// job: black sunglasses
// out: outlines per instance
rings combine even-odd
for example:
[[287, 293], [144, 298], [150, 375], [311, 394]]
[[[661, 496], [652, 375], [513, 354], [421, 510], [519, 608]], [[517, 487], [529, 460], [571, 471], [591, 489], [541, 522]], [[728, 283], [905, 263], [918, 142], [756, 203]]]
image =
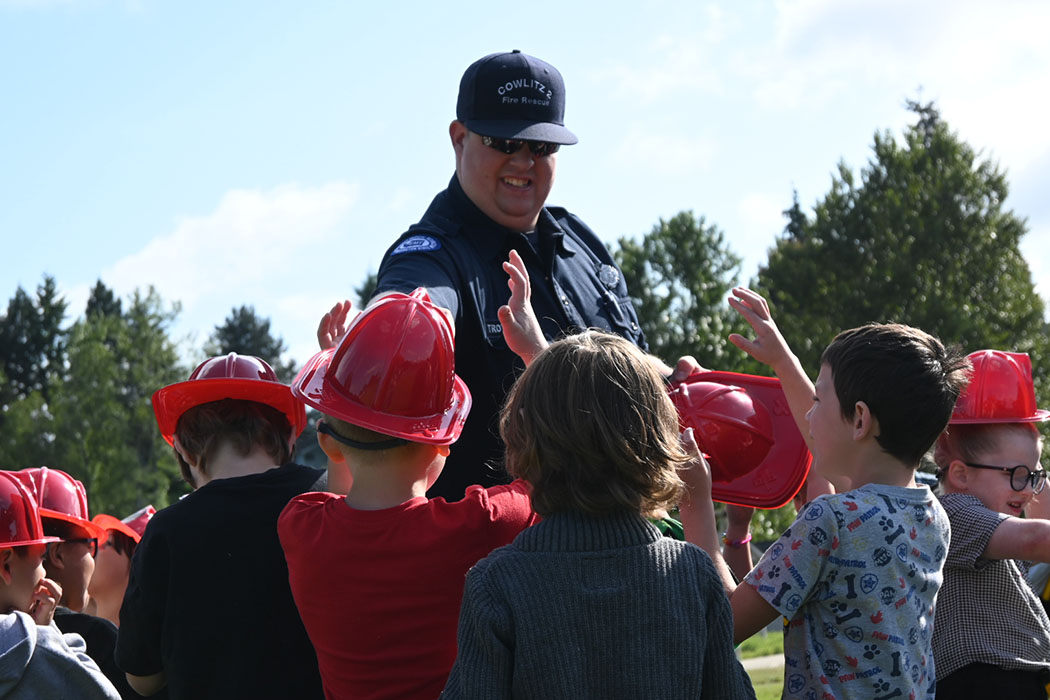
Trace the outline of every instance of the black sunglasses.
[[1005, 467], [963, 462], [969, 467], [1007, 472], [1010, 474], [1010, 483], [1012, 489], [1019, 492], [1024, 490], [1025, 486], [1030, 483], [1034, 494], [1039, 494], [1043, 489], [1047, 480], [1047, 472], [1041, 469], [1033, 471], [1023, 464], [1011, 467]]
[[545, 157], [557, 152], [561, 148], [559, 144], [541, 141], [518, 139], [505, 139], [486, 136], [481, 136], [482, 143], [487, 146], [508, 155], [518, 152], [523, 146], [527, 146], [530, 152], [537, 157]]
[[98, 551], [98, 538], [69, 538], [63, 540], [64, 542], [83, 543], [88, 543], [92, 558], [96, 556]]

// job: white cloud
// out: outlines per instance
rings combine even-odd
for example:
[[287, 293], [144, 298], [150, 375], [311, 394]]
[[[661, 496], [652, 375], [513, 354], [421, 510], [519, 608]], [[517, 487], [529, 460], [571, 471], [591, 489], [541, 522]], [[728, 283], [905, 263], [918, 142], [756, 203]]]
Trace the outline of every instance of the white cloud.
[[[172, 337], [187, 337], [192, 342], [203, 342], [212, 328], [221, 323], [235, 306], [252, 305], [260, 316], [271, 319], [271, 331], [296, 350], [289, 355], [301, 362], [312, 353], [317, 321], [335, 300], [330, 290], [345, 284], [346, 249], [350, 242], [348, 217], [358, 198], [358, 184], [335, 182], [312, 188], [288, 183], [270, 190], [233, 190], [224, 195], [213, 213], [180, 219], [172, 231], [149, 241], [141, 250], [120, 260], [102, 273], [104, 282], [123, 296], [152, 284], [166, 302], [179, 301], [184, 305]], [[195, 349], [183, 347], [183, 353], [192, 353]]]
[[307, 263], [305, 269], [296, 269], [295, 263], [323, 251], [323, 244], [339, 235], [347, 214], [357, 199], [357, 186], [341, 181], [313, 189], [286, 184], [266, 192], [257, 190], [233, 190], [224, 195], [215, 211], [205, 216], [182, 218], [172, 232], [153, 239], [140, 251], [122, 259], [103, 272], [103, 280], [123, 293], [152, 283], [165, 298], [180, 300], [187, 312], [203, 303], [212, 304], [218, 296], [236, 294], [238, 290], [261, 291], [276, 282], [286, 283], [292, 275], [312, 275], [324, 267]]

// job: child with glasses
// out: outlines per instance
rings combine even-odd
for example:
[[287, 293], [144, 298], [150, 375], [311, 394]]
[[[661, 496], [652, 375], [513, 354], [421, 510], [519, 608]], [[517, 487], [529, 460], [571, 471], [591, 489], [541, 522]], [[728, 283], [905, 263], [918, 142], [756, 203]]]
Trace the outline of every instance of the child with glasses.
[[1050, 520], [1020, 517], [1046, 485], [1046, 473], [1040, 466], [1042, 438], [1035, 424], [1050, 419], [1050, 412], [1036, 408], [1029, 355], [984, 349], [969, 356], [975, 368], [970, 386], [960, 398], [948, 428], [937, 441], [935, 456], [942, 493], [940, 499], [951, 521], [952, 537], [945, 568], [945, 580], [938, 598], [934, 643], [938, 696], [957, 698], [1009, 697], [1020, 700], [1047, 697], [1044, 686], [1050, 674], [1050, 618], [1024, 578], [1030, 561], [1050, 562]]

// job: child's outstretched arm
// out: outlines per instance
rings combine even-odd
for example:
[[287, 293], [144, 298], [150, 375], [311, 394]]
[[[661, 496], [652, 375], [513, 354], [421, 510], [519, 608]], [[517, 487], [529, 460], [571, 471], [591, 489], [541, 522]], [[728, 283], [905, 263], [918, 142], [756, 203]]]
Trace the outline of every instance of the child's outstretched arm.
[[996, 527], [985, 548], [983, 557], [989, 559], [1015, 559], [1050, 563], [1050, 520], [1033, 517], [1024, 518], [1008, 517]]
[[507, 261], [503, 263], [503, 269], [508, 275], [508, 286], [512, 292], [507, 304], [498, 309], [498, 315], [508, 347], [520, 357], [527, 367], [534, 358], [548, 346], [531, 303], [531, 285], [527, 269], [524, 262], [516, 250], [511, 250]]
[[719, 548], [713, 504], [711, 497], [711, 478], [710, 467], [700, 452], [690, 428], [682, 434], [683, 447], [694, 459], [678, 473], [686, 484], [686, 494], [679, 505], [679, 511], [687, 540], [705, 550], [711, 558], [728, 596], [733, 611], [734, 643], [738, 644], [758, 632], [780, 614], [747, 583], [736, 584]]
[[767, 301], [757, 293], [742, 287], [733, 288], [729, 303], [751, 326], [756, 334], [752, 341], [736, 333], [729, 335], [729, 341], [759, 361], [772, 369], [780, 381], [794, 418], [808, 445], [810, 438], [805, 415], [813, 404], [815, 391], [813, 383], [806, 374], [797, 357], [793, 354], [772, 318]]

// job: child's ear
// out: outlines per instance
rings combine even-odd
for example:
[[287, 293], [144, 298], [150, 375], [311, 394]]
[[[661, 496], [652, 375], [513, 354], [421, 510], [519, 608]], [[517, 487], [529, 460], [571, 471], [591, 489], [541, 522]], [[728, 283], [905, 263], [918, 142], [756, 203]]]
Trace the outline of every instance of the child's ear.
[[438, 447], [438, 454], [444, 457], [448, 457], [450, 453], [450, 446], [446, 445], [443, 445]]
[[64, 550], [62, 546], [65, 542], [54, 542], [47, 545], [44, 553], [43, 562], [54, 566], [59, 569], [64, 569], [65, 564], [63, 556]]
[[953, 460], [946, 469], [945, 479], [955, 491], [967, 491], [968, 483], [969, 472], [965, 464], [960, 460]]
[[12, 581], [13, 576], [10, 563], [11, 559], [14, 555], [14, 551], [10, 548], [0, 549], [0, 577], [5, 585], [10, 585]]
[[173, 447], [186, 463], [188, 465], [195, 468], [199, 468], [199, 460], [190, 456], [182, 444], [177, 435], [173, 437]]
[[319, 446], [330, 461], [334, 463], [344, 463], [346, 459], [338, 444], [330, 435], [318, 431], [316, 435]]
[[869, 437], [873, 437], [878, 435], [878, 423], [876, 419], [865, 402], [859, 400], [854, 407], [854, 413], [852, 421], [853, 437], [854, 441], [859, 441]]

